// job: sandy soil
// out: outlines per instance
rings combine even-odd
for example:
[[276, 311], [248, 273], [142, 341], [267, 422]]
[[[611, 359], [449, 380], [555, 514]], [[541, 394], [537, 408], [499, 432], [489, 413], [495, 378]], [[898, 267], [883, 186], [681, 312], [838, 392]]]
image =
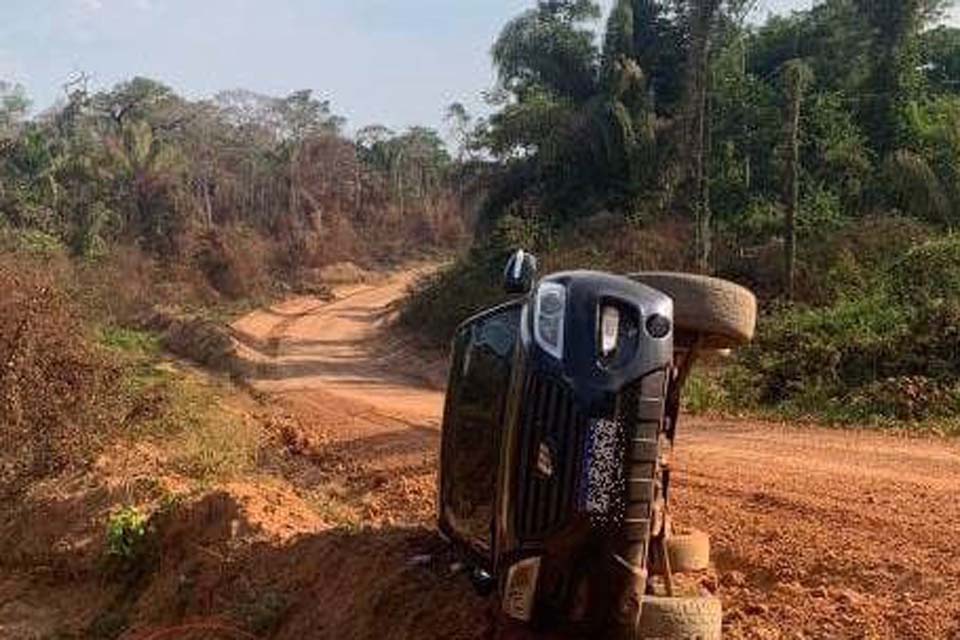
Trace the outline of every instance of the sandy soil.
[[[675, 459], [674, 518], [710, 531], [717, 568], [714, 587], [724, 600], [726, 636], [740, 638], [960, 638], [960, 553], [956, 548], [960, 525], [960, 447], [953, 441], [902, 438], [894, 435], [691, 418], [684, 423]], [[412, 275], [407, 274], [376, 285], [359, 286], [331, 305], [300, 298], [244, 318], [234, 327], [250, 345], [272, 345], [255, 386], [283, 398], [300, 416], [307, 430], [319, 429], [324, 450], [350, 462], [353, 477], [371, 475], [384, 481], [370, 493], [381, 521], [429, 527], [442, 396], [433, 383], [438, 364], [421, 361], [409, 347], [384, 333], [391, 306], [403, 294]], [[463, 600], [459, 617], [473, 622], [481, 617], [478, 602]], [[469, 625], [453, 624], [446, 635], [472, 635]], [[363, 593], [342, 594], [344, 602]]]

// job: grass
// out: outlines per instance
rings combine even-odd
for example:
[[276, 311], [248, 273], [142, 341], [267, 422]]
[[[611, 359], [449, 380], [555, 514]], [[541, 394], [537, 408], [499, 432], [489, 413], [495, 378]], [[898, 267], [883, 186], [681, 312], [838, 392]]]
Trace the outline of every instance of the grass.
[[719, 372], [715, 367], [708, 369], [694, 369], [688, 378], [683, 389], [682, 402], [684, 411], [693, 415], [701, 415], [709, 413], [736, 413], [736, 403], [729, 395], [728, 390], [724, 387]]
[[133, 427], [133, 437], [153, 437], [171, 452], [174, 466], [177, 471], [195, 479], [207, 482], [227, 478], [254, 468], [258, 460], [262, 437], [260, 427], [252, 417], [227, 410], [221, 401], [224, 391], [220, 384], [210, 384], [193, 374], [170, 370], [144, 367], [129, 381], [133, 386], [140, 387], [140, 402], [147, 417]]
[[97, 334], [98, 342], [103, 346], [113, 351], [127, 356], [140, 357], [154, 357], [159, 355], [161, 351], [161, 344], [160, 337], [152, 332], [116, 326], [106, 326], [100, 328]]
[[207, 413], [202, 420], [195, 422], [192, 427], [183, 432], [182, 436], [174, 446], [176, 466], [186, 474], [199, 480], [208, 481], [225, 478], [254, 468], [258, 460], [261, 443], [260, 428], [249, 419], [220, 414]]
[[124, 376], [118, 389], [130, 406], [127, 417], [127, 436], [152, 438], [163, 443], [171, 452], [176, 470], [192, 478], [207, 482], [224, 478], [251, 469], [256, 464], [261, 441], [260, 427], [248, 416], [227, 411], [220, 401], [226, 390], [219, 381], [203, 378], [164, 361], [160, 335], [152, 332], [106, 325], [97, 331], [97, 342], [124, 363]]
[[319, 485], [306, 496], [307, 503], [329, 525], [351, 531], [359, 530], [364, 521], [362, 509], [356, 505], [356, 500], [352, 500], [351, 491], [344, 483], [337, 481], [333, 481]]

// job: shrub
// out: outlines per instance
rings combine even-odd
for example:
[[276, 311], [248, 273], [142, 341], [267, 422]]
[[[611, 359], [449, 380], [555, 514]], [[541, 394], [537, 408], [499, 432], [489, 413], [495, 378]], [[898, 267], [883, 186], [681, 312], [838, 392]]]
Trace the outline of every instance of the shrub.
[[211, 229], [200, 236], [195, 252], [195, 259], [199, 268], [214, 289], [228, 298], [235, 299], [257, 295], [269, 288], [270, 278], [267, 268], [269, 261], [269, 248], [266, 242], [251, 231], [238, 228]]
[[76, 301], [89, 320], [99, 324], [120, 325], [134, 324], [141, 315], [154, 304], [161, 302], [158, 289], [155, 284], [159, 278], [159, 267], [154, 259], [139, 249], [119, 246], [113, 246], [110, 251], [99, 257], [75, 262], [75, 281], [70, 292], [71, 298]]
[[[838, 206], [829, 193], [815, 192], [810, 195], [801, 222], [796, 288], [796, 301], [816, 306], [827, 306], [848, 295], [857, 296], [865, 290], [876, 288], [887, 280], [891, 261], [906, 254], [910, 249], [935, 237], [934, 228], [915, 220], [889, 215], [847, 220], [844, 226], [833, 207]], [[784, 288], [784, 248], [782, 239], [778, 237], [782, 226], [782, 213], [774, 206], [757, 201], [744, 214], [744, 220], [733, 229], [717, 236], [717, 274], [748, 286], [763, 300], [772, 300], [782, 295]]]
[[721, 378], [714, 367], [698, 365], [687, 379], [683, 389], [682, 402], [682, 410], [695, 416], [715, 411], [726, 411], [735, 410], [736, 408], [729, 395], [729, 388], [723, 384]]
[[18, 251], [37, 257], [47, 257], [65, 254], [66, 248], [57, 236], [35, 229], [14, 230], [4, 229], [0, 235], [0, 245], [8, 250]]
[[728, 381], [756, 403], [802, 413], [825, 414], [842, 420], [923, 420], [960, 417], [960, 238], [949, 238], [921, 244], [887, 260], [887, 264], [864, 277], [859, 290], [852, 287], [831, 304], [816, 308], [781, 308], [763, 317], [755, 343], [740, 352], [735, 370], [737, 379]]
[[885, 297], [876, 296], [843, 303], [824, 309], [797, 310], [789, 309], [773, 316], [763, 325], [755, 342], [741, 353], [740, 360], [762, 378], [759, 396], [763, 402], [780, 403], [804, 387], [840, 388], [878, 379], [890, 365], [895, 367], [897, 350], [902, 348], [908, 327], [904, 309], [888, 305]]
[[129, 562], [134, 560], [143, 552], [148, 532], [148, 518], [135, 507], [124, 507], [110, 516], [107, 525], [107, 555]]
[[915, 247], [935, 238], [935, 233], [932, 228], [915, 220], [894, 216], [876, 216], [850, 222], [848, 226], [820, 242], [801, 247], [803, 254], [798, 284], [799, 300], [818, 305], [829, 305], [844, 297], [857, 297], [867, 290], [872, 290], [885, 286], [891, 272], [891, 264]]
[[938, 380], [920, 375], [894, 377], [869, 383], [850, 392], [844, 399], [849, 415], [856, 418], [869, 421], [874, 420], [893, 419], [903, 421], [921, 421], [939, 418], [951, 418], [960, 416], [960, 383], [946, 380]]
[[0, 486], [5, 491], [15, 492], [23, 488], [26, 483], [87, 460], [103, 435], [104, 416], [109, 414], [110, 392], [120, 372], [90, 344], [80, 325], [76, 310], [66, 299], [43, 264], [36, 264], [21, 255], [0, 257], [0, 369], [0, 443]]
[[928, 304], [945, 304], [960, 301], [960, 237], [951, 237], [918, 245], [907, 251], [903, 257], [894, 261], [890, 273], [894, 295], [903, 297], [905, 302], [921, 305]]

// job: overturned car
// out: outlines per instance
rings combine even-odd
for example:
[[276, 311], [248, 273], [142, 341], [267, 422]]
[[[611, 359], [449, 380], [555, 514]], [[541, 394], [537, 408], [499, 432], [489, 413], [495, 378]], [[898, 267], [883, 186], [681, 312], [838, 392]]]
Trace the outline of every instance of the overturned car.
[[681, 389], [695, 359], [704, 351], [729, 349], [752, 339], [757, 303], [750, 291], [726, 281], [691, 274], [643, 273], [627, 276], [588, 271], [561, 272], [537, 279], [535, 258], [519, 250], [507, 265], [503, 285], [518, 299], [470, 318], [456, 331], [443, 424], [439, 494], [439, 528], [465, 559], [478, 590], [495, 593], [502, 619], [531, 628], [579, 630], [592, 636], [634, 638], [651, 590], [651, 566], [669, 567], [665, 543], [670, 531], [667, 512], [670, 484], [668, 457], [676, 435]]

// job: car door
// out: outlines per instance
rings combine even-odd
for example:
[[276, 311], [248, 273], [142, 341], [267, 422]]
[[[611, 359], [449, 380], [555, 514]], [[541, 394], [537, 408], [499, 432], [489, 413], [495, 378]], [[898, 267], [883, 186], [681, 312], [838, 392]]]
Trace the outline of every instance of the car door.
[[444, 418], [440, 486], [440, 528], [450, 537], [473, 554], [482, 565], [489, 566], [496, 487], [506, 400], [509, 387], [522, 310], [522, 300], [493, 309], [472, 319], [460, 327], [455, 338]]

